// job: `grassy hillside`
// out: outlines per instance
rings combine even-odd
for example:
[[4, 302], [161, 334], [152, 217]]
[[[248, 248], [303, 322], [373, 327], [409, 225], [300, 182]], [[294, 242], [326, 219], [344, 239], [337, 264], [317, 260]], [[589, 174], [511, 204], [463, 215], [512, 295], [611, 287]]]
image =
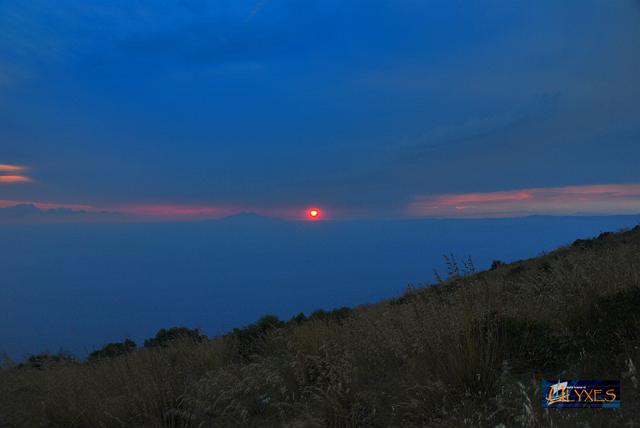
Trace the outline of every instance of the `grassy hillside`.
[[[640, 362], [640, 226], [632, 230], [579, 241], [538, 258], [509, 264], [495, 263], [490, 271], [475, 273], [472, 266], [449, 261], [449, 278], [433, 286], [411, 290], [400, 298], [350, 310], [317, 313], [312, 317], [299, 316], [284, 324], [272, 316], [222, 337], [209, 340], [200, 336], [165, 330], [140, 350], [129, 343], [108, 347], [86, 362], [42, 356], [19, 366], [6, 365], [0, 372], [0, 426], [120, 427], [155, 426], [178, 427], [217, 426], [358, 427], [415, 426], [459, 427], [464, 426], [629, 426], [640, 423], [640, 399], [636, 369]], [[622, 409], [543, 410], [541, 406], [540, 382], [541, 378], [622, 379]]]

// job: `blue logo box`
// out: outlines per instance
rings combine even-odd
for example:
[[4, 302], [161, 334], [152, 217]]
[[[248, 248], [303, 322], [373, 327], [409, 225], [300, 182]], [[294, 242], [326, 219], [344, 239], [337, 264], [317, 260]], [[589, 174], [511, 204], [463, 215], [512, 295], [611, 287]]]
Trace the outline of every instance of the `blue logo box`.
[[542, 404], [544, 408], [620, 408], [620, 380], [544, 380], [542, 383]]

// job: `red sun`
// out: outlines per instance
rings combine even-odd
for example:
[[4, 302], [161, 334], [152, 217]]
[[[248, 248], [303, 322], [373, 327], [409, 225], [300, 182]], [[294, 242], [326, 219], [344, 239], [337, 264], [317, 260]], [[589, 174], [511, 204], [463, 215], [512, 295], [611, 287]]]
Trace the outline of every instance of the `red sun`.
[[321, 211], [317, 208], [310, 208], [307, 212], [308, 217], [313, 220], [315, 220], [319, 219], [321, 215]]

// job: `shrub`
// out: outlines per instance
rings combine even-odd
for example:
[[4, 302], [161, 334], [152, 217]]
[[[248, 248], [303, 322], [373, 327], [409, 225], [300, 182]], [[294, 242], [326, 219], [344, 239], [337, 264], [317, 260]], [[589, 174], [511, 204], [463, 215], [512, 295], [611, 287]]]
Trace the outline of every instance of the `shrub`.
[[46, 352], [41, 353], [29, 356], [26, 361], [18, 366], [22, 368], [27, 367], [42, 369], [52, 367], [63, 364], [73, 364], [77, 363], [77, 359], [69, 353], [63, 352], [53, 354]]
[[262, 344], [268, 333], [276, 329], [283, 327], [284, 323], [275, 315], [265, 315], [256, 322], [243, 328], [237, 328], [223, 337], [224, 341], [231, 353], [231, 358], [239, 358], [246, 361], [256, 354], [260, 354], [262, 350]]
[[493, 260], [491, 264], [490, 270], [492, 271], [497, 269], [503, 266], [505, 266], [505, 263], [499, 260]]
[[314, 311], [309, 318], [311, 320], [331, 321], [340, 322], [350, 315], [352, 310], [347, 307], [342, 307], [330, 311], [322, 310], [322, 309]]
[[505, 356], [514, 367], [518, 368], [529, 369], [541, 369], [552, 364], [554, 355], [557, 350], [557, 341], [552, 334], [553, 329], [550, 325], [544, 322], [525, 318], [517, 318], [510, 316], [499, 316], [496, 321], [499, 327], [504, 348]]
[[199, 329], [191, 329], [183, 327], [174, 327], [167, 329], [161, 329], [156, 333], [155, 337], [144, 341], [144, 347], [148, 348], [151, 347], [166, 347], [176, 340], [191, 340], [194, 342], [201, 342], [207, 339], [207, 336], [202, 334]]
[[117, 342], [109, 343], [100, 349], [93, 352], [89, 355], [89, 360], [93, 360], [103, 358], [111, 358], [126, 354], [135, 350], [137, 347], [136, 343], [130, 339], [126, 338], [123, 342]]
[[288, 322], [295, 324], [299, 324], [304, 322], [308, 320], [308, 319], [304, 313], [302, 312], [300, 312], [300, 313], [291, 318], [292, 319]]
[[573, 247], [581, 249], [587, 249], [592, 248], [595, 244], [593, 240], [578, 239], [572, 244], [572, 248]]
[[613, 351], [620, 352], [624, 347], [626, 342], [630, 340], [636, 341], [638, 337], [638, 329], [640, 325], [640, 288], [635, 287], [597, 298], [586, 310], [581, 310], [571, 319], [569, 324], [576, 348], [585, 348], [594, 353], [609, 353]]

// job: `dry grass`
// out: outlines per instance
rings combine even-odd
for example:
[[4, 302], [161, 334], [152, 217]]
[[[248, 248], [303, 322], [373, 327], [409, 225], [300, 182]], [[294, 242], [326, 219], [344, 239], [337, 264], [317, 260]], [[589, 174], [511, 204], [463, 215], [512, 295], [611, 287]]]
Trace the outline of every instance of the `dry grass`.
[[[283, 426], [293, 427], [474, 426], [500, 427], [573, 426], [630, 426], [640, 423], [640, 401], [637, 369], [640, 362], [640, 227], [631, 231], [603, 235], [597, 239], [581, 242], [535, 259], [499, 266], [495, 270], [459, 277], [431, 287], [412, 290], [401, 298], [358, 308], [341, 320], [317, 319], [289, 323], [251, 337], [251, 344], [242, 343], [243, 354], [237, 355], [238, 343], [220, 338], [202, 343], [183, 341], [168, 348], [143, 349], [121, 357], [77, 364], [63, 362], [43, 368], [6, 368], [0, 371], [0, 426], [112, 427]], [[540, 404], [540, 380], [546, 378], [619, 378], [623, 381], [622, 409], [616, 410], [545, 411]]]

